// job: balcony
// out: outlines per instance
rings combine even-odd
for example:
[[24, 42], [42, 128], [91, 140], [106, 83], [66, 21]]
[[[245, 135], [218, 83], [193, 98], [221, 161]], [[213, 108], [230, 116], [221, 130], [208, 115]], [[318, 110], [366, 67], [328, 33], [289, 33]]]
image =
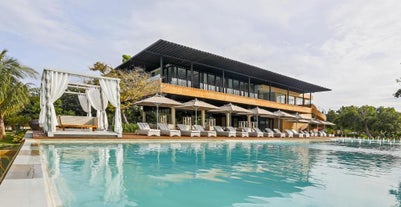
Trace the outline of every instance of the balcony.
[[311, 114], [312, 112], [312, 108], [301, 106], [279, 103], [277, 102], [260, 99], [243, 96], [236, 95], [232, 94], [228, 94], [220, 92], [206, 90], [176, 85], [165, 83], [161, 83], [161, 92], [164, 93], [191, 97], [205, 99], [214, 100], [233, 103], [250, 105], [255, 106], [270, 108], [296, 112], [300, 113], [304, 113]]

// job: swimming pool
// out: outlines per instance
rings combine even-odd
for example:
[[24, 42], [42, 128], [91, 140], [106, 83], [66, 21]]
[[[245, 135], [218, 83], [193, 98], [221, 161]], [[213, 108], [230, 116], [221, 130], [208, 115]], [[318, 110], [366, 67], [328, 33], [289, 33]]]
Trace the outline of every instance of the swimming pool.
[[85, 143], [41, 144], [42, 155], [48, 163], [48, 174], [64, 206], [223, 206], [365, 206], [401, 206], [401, 145], [385, 145], [362, 143], [345, 143], [331, 142], [321, 143], [273, 142], [207, 142], [191, 143], [169, 142], [153, 143], [105, 143], [89, 144]]

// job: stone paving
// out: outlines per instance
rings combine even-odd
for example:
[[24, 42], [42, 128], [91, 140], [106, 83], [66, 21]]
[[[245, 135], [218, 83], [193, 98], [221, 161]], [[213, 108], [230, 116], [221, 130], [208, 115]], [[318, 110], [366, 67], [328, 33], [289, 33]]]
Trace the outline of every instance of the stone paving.
[[45, 180], [42, 172], [42, 168], [38, 144], [36, 140], [32, 139], [32, 134], [28, 132], [25, 136], [25, 142], [22, 147], [3, 181], [0, 185], [0, 196], [1, 206], [36, 207], [44, 207], [48, 206], [48, 195]]

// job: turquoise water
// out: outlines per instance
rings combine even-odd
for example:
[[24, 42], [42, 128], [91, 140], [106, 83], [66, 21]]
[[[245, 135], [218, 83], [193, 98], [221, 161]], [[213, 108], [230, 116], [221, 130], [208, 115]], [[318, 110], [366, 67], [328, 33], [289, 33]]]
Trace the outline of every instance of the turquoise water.
[[48, 162], [49, 175], [56, 188], [64, 206], [143, 206], [152, 207], [161, 206], [165, 207], [194, 206], [220, 207], [233, 206], [255, 207], [268, 206], [293, 206], [324, 207], [337, 206], [368, 207], [401, 206], [401, 145], [388, 145], [349, 143], [279, 143], [231, 142], [229, 143], [189, 143], [107, 144], [42, 144], [42, 153]]

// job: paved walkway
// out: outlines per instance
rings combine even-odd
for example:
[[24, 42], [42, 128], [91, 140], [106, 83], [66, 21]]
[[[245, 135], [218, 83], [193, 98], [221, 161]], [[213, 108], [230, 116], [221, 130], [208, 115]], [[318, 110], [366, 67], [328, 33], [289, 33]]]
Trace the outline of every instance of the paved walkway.
[[25, 142], [14, 161], [6, 176], [0, 186], [0, 198], [1, 206], [20, 207], [44, 207], [48, 206], [48, 196], [47, 189], [43, 175], [38, 144], [36, 140], [32, 139], [32, 134], [28, 132], [25, 136]]

